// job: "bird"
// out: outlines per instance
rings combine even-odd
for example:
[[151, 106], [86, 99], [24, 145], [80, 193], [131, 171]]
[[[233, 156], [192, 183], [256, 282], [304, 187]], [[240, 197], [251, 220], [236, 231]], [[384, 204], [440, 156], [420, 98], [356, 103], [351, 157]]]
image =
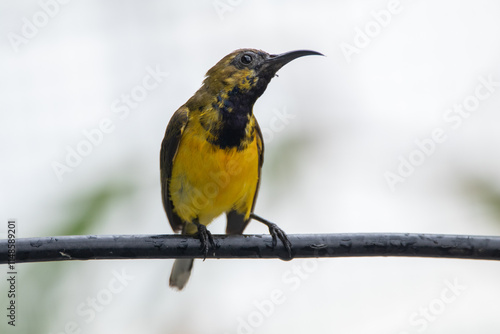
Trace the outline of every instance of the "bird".
[[[264, 92], [277, 71], [294, 59], [305, 56], [323, 54], [309, 50], [299, 50], [278, 54], [270, 54], [261, 50], [247, 48], [236, 50], [225, 56], [207, 72], [202, 85], [194, 95], [173, 114], [167, 126], [160, 150], [160, 172], [162, 201], [169, 222], [174, 232], [195, 236], [199, 238], [205, 259], [210, 249], [215, 250], [216, 246], [211, 233], [206, 227], [215, 218], [225, 213], [227, 218], [226, 234], [241, 234], [251, 219], [259, 221], [268, 226], [275, 247], [279, 238], [283, 243], [289, 258], [292, 258], [291, 245], [284, 231], [275, 224], [255, 214], [254, 209], [261, 179], [261, 171], [264, 160], [264, 143], [262, 133], [253, 112], [254, 103]], [[193, 265], [193, 259], [175, 259], [169, 281], [169, 286], [180, 291], [184, 288], [189, 278]]]

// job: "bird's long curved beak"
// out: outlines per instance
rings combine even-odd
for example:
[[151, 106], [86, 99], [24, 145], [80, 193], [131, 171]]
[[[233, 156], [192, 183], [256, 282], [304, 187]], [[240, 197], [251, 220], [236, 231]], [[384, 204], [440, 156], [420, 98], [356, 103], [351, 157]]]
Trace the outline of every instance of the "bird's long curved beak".
[[278, 70], [288, 63], [297, 58], [305, 56], [313, 55], [317, 55], [324, 56], [323, 54], [315, 51], [309, 50], [295, 50], [297, 51], [292, 51], [276, 55], [269, 55], [269, 58], [265, 61], [264, 66], [267, 72], [274, 75]]

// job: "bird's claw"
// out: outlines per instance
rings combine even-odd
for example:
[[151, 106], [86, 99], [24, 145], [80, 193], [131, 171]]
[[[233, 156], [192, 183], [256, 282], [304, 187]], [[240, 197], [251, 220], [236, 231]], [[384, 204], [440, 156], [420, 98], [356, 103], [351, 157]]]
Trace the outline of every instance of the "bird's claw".
[[277, 245], [277, 239], [279, 238], [283, 244], [287, 252], [288, 258], [286, 259], [292, 259], [292, 248], [291, 250], [292, 245], [287, 236], [285, 232], [275, 224], [273, 223], [269, 223], [268, 225], [270, 234], [272, 237], [272, 246], [274, 249]]
[[197, 224], [198, 232], [198, 237], [201, 243], [201, 247], [200, 248], [203, 252], [204, 257], [203, 260], [205, 260], [211, 248], [214, 252], [216, 248], [216, 245], [212, 235], [210, 231], [208, 230], [207, 229], [205, 225], [199, 224], [198, 226]]

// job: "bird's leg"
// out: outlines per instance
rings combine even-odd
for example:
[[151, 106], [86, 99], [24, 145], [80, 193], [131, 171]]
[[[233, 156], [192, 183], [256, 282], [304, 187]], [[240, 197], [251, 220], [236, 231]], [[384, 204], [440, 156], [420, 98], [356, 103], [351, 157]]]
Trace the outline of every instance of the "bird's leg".
[[211, 247], [214, 251], [215, 250], [216, 246], [212, 235], [210, 231], [208, 230], [207, 229], [205, 225], [199, 223], [197, 219], [196, 220], [192, 222], [197, 226], [198, 232], [198, 237], [201, 243], [201, 251], [202, 249], [204, 255], [204, 259], [202, 260], [205, 260]]
[[288, 258], [292, 260], [292, 256], [291, 243], [288, 238], [285, 232], [274, 223], [271, 222], [259, 216], [254, 213], [250, 213], [250, 218], [254, 219], [268, 226], [270, 234], [271, 234], [272, 238], [272, 248], [276, 247], [278, 238], [281, 240], [288, 254]]

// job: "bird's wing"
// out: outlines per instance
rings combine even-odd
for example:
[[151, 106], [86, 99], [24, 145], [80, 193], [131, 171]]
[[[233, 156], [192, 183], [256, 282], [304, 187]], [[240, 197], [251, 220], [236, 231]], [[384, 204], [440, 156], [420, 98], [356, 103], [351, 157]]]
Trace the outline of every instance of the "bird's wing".
[[174, 160], [178, 149], [181, 137], [189, 119], [189, 110], [187, 107], [183, 106], [176, 111], [169, 122], [161, 145], [160, 158], [160, 170], [162, 194], [162, 202], [172, 229], [176, 232], [182, 231], [183, 222], [181, 219], [173, 210], [173, 204], [170, 197], [169, 191], [169, 187]]
[[[226, 234], [242, 234], [248, 223], [251, 218], [245, 219], [245, 214], [240, 212], [233, 210], [227, 213], [227, 221]], [[258, 178], [255, 191], [251, 209], [250, 213], [253, 212], [255, 206], [258, 193], [260, 185], [261, 175], [261, 170], [263, 165], [264, 155], [264, 143], [262, 133], [258, 123], [255, 118], [255, 126], [257, 145], [259, 157], [258, 162]]]

